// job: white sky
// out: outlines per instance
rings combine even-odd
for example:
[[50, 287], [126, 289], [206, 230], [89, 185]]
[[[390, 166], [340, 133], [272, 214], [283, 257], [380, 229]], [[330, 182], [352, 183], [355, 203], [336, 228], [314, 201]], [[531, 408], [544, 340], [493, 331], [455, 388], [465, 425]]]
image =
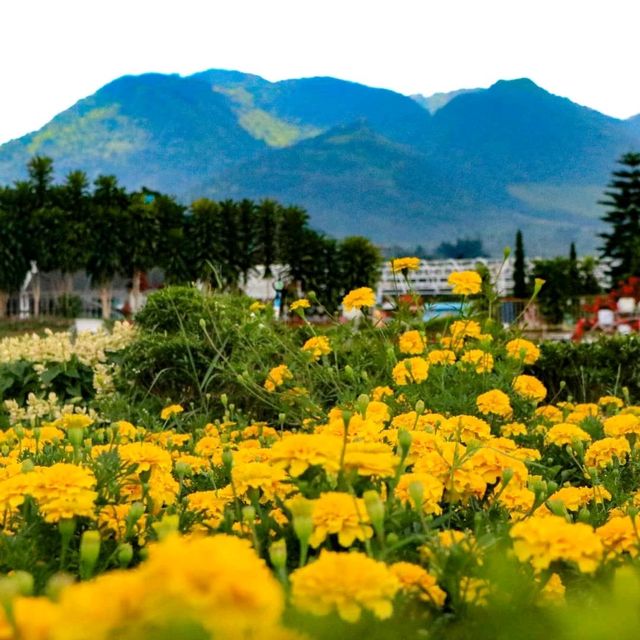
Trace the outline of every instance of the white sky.
[[640, 0], [100, 0], [0, 0], [0, 142], [39, 128], [58, 113], [120, 75], [153, 71], [186, 74], [209, 68], [224, 68], [256, 73], [270, 80], [318, 75], [328, 75], [409, 93], [427, 94], [467, 87], [486, 87], [497, 80], [528, 76], [547, 90], [616, 117], [628, 117], [640, 112], [638, 37]]

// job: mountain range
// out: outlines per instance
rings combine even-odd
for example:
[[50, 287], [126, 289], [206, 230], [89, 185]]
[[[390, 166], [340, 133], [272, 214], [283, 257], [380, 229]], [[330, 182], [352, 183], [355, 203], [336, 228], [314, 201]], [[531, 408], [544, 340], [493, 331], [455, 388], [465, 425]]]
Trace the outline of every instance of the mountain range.
[[271, 82], [253, 74], [214, 69], [187, 76], [152, 74], [120, 77], [61, 113], [41, 129], [0, 146], [0, 184], [25, 177], [27, 161], [36, 153], [53, 157], [58, 180], [71, 170], [82, 168], [92, 178], [101, 173], [113, 173], [129, 188], [149, 187], [173, 194], [186, 204], [196, 197], [273, 199], [307, 208], [313, 226], [334, 236], [365, 235], [382, 245], [422, 246], [432, 249], [446, 239], [481, 237], [488, 250], [497, 256], [521, 228], [528, 255], [566, 254], [572, 240], [582, 254], [596, 251], [603, 211], [598, 202], [622, 153], [640, 150], [640, 115], [626, 120], [615, 119], [545, 91], [529, 79], [499, 81], [487, 89], [468, 89], [431, 96], [410, 96], [326, 76]]

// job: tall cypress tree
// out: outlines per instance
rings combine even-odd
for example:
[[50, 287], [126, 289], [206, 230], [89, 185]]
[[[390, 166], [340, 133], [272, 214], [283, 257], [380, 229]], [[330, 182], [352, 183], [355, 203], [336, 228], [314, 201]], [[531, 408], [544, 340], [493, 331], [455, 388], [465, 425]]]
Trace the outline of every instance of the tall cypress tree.
[[600, 255], [611, 260], [610, 274], [612, 286], [616, 286], [619, 281], [633, 275], [640, 276], [640, 153], [626, 153], [618, 162], [623, 168], [613, 172], [613, 178], [605, 192], [606, 199], [599, 202], [609, 208], [602, 220], [610, 225], [610, 232], [599, 234], [604, 240]]
[[516, 244], [514, 256], [514, 272], [513, 277], [514, 281], [513, 294], [515, 298], [526, 298], [528, 295], [528, 289], [526, 279], [525, 260], [525, 256], [522, 232], [518, 229], [516, 236]]

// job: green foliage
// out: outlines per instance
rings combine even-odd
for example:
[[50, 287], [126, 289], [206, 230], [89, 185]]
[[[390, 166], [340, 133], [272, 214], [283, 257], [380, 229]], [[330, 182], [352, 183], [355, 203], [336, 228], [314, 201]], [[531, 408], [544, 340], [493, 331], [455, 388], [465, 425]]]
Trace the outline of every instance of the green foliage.
[[436, 248], [436, 257], [446, 259], [470, 259], [482, 257], [488, 257], [481, 238], [458, 238], [455, 243], [447, 242], [443, 242]]
[[78, 295], [65, 293], [57, 298], [56, 303], [55, 314], [65, 318], [76, 318], [81, 316], [83, 307], [82, 300]]
[[522, 233], [519, 229], [516, 235], [516, 242], [514, 256], [514, 268], [513, 279], [514, 283], [513, 294], [515, 298], [527, 298], [529, 294], [529, 289], [527, 285], [525, 261], [525, 253]]
[[557, 258], [535, 261], [531, 273], [531, 281], [530, 288], [533, 289], [533, 279], [543, 279], [545, 283], [538, 296], [538, 303], [541, 311], [547, 320], [553, 324], [561, 324], [566, 317], [570, 318], [577, 312], [578, 302], [578, 296], [598, 294], [600, 289], [594, 274], [595, 262], [588, 257], [579, 262], [574, 258], [557, 257]]
[[80, 361], [74, 356], [66, 362], [52, 362], [36, 363], [41, 365], [36, 372], [33, 362], [22, 360], [0, 363], [0, 400], [16, 400], [19, 404], [23, 404], [31, 393], [38, 395], [47, 394], [51, 392], [55, 393], [62, 402], [73, 398], [89, 400], [96, 394], [93, 385], [93, 372], [91, 368]]
[[611, 226], [609, 233], [599, 234], [605, 240], [602, 249], [602, 256], [612, 260], [610, 271], [612, 287], [628, 277], [640, 275], [640, 153], [626, 153], [618, 162], [623, 168], [613, 172], [613, 179], [605, 193], [606, 199], [600, 203], [609, 209], [602, 220]]
[[581, 402], [589, 402], [597, 400], [602, 395], [620, 395], [625, 387], [633, 401], [640, 399], [640, 370], [637, 365], [640, 358], [640, 338], [634, 335], [626, 337], [606, 337], [591, 343], [555, 342], [546, 342], [541, 344], [541, 358], [532, 368], [532, 373], [541, 379], [549, 391], [549, 396], [563, 399], [570, 396]]

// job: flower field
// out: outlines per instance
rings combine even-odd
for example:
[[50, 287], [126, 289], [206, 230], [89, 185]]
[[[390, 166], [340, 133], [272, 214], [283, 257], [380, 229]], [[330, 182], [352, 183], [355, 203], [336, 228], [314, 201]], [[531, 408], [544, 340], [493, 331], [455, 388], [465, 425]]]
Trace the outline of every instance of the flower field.
[[[589, 404], [549, 395], [543, 382], [529, 373], [541, 353], [536, 345], [493, 322], [479, 274], [464, 271], [451, 277], [454, 290], [464, 300], [463, 311], [439, 334], [426, 333], [418, 312], [403, 306], [384, 325], [372, 317], [373, 293], [365, 288], [348, 293], [344, 306], [362, 311], [354, 321], [316, 328], [304, 316], [317, 302], [311, 296], [292, 305], [300, 327], [285, 327], [274, 320], [269, 307], [239, 297], [214, 302], [216, 316], [179, 320], [170, 332], [166, 327], [144, 336], [147, 325], [117, 325], [107, 334], [71, 336], [64, 333], [6, 339], [0, 343], [0, 388], [5, 396], [0, 437], [0, 572], [0, 638], [51, 640], [126, 638], [314, 639], [335, 638], [576, 638], [635, 637], [640, 620], [639, 532], [640, 492], [640, 406], [612, 379], [610, 393]], [[131, 385], [132, 375], [143, 376], [143, 354], [161, 340], [177, 362], [177, 344], [188, 354], [184, 372], [165, 385], [170, 367], [163, 359], [148, 389]], [[200, 357], [195, 336], [213, 349], [210, 359]], [[223, 336], [227, 318], [238, 342]], [[207, 304], [190, 291], [182, 299]]]

